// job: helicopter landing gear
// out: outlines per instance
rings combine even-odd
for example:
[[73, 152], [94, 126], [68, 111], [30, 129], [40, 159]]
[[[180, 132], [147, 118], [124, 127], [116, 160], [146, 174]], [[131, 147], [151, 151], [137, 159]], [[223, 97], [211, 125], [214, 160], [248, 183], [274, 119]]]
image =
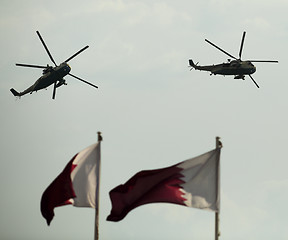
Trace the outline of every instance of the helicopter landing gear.
[[245, 75], [238, 75], [233, 78], [235, 79], [240, 79], [245, 80]]
[[67, 85], [66, 81], [63, 79], [62, 79], [57, 83], [56, 88], [57, 88], [63, 85]]

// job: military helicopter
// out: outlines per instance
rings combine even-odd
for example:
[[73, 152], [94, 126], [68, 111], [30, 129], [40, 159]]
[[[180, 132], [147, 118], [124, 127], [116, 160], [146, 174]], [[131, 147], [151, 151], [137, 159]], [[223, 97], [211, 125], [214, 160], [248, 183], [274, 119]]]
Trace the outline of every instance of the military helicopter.
[[36, 65], [26, 64], [20, 64], [16, 63], [16, 66], [36, 68], [40, 68], [43, 69], [43, 73], [41, 77], [31, 86], [22, 92], [17, 92], [15, 89], [11, 88], [10, 90], [14, 96], [20, 97], [28, 93], [32, 94], [32, 92], [47, 88], [48, 87], [54, 83], [52, 99], [55, 99], [56, 92], [56, 88], [57, 88], [63, 85], [67, 85], [66, 81], [64, 80], [64, 76], [69, 75], [93, 87], [98, 88], [97, 86], [78, 77], [70, 73], [71, 69], [69, 65], [67, 63], [79, 54], [88, 48], [90, 46], [86, 46], [67, 59], [62, 63], [58, 66], [54, 60], [48, 48], [40, 34], [39, 31], [36, 31], [37, 34], [52, 62], [54, 63], [55, 67], [49, 66], [47, 63], [47, 66]]
[[278, 61], [264, 60], [250, 60], [242, 61], [241, 57], [242, 55], [243, 46], [245, 38], [246, 33], [244, 30], [243, 34], [239, 53], [239, 58], [237, 58], [222, 49], [210, 41], [206, 39], [204, 40], [207, 42], [230, 57], [235, 60], [228, 59], [228, 63], [225, 63], [213, 65], [201, 66], [197, 65], [198, 63], [194, 64], [194, 63], [190, 58], [189, 63], [189, 64], [191, 68], [190, 70], [194, 69], [202, 71], [208, 71], [212, 73], [210, 75], [214, 74], [215, 75], [235, 75], [234, 79], [240, 79], [245, 80], [245, 75], [248, 75], [257, 87], [259, 88], [259, 86], [251, 75], [256, 72], [256, 67], [251, 63], [254, 62], [278, 63]]

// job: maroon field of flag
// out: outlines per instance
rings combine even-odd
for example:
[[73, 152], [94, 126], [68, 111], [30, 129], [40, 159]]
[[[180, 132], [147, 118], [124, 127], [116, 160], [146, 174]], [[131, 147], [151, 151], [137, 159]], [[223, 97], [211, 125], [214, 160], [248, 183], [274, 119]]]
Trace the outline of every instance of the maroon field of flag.
[[75, 155], [68, 163], [64, 169], [52, 183], [48, 187], [44, 192], [41, 199], [41, 211], [42, 215], [46, 220], [49, 226], [54, 216], [54, 208], [65, 205], [70, 204], [77, 207], [90, 207], [95, 208], [96, 190], [97, 179], [96, 175], [98, 166], [99, 168], [100, 154], [100, 144], [96, 143], [88, 147]]
[[191, 159], [179, 163], [170, 167], [154, 170], [148, 170], [139, 172], [136, 174], [124, 184], [116, 187], [110, 191], [110, 197], [112, 205], [111, 213], [107, 218], [108, 221], [120, 221], [132, 210], [141, 205], [151, 203], [172, 203], [181, 205], [191, 207], [215, 211], [215, 212], [219, 211], [219, 204], [220, 200], [219, 191], [219, 168], [220, 148], [216, 148], [216, 149]]

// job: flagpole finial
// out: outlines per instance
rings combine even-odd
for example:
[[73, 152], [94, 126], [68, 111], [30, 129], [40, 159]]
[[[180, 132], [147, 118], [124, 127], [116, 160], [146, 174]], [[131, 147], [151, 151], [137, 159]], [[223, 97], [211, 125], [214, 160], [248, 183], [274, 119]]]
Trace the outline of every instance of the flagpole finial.
[[98, 142], [102, 141], [103, 139], [102, 135], [101, 137], [101, 132], [99, 131], [97, 132], [98, 136]]
[[221, 140], [220, 142], [220, 138], [218, 135], [216, 138], [216, 148], [222, 148], [223, 146]]

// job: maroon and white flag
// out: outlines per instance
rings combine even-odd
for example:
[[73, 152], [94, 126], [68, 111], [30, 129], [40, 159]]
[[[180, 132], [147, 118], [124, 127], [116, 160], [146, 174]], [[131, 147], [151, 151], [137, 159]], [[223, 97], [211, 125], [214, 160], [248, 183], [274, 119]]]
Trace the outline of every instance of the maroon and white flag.
[[100, 160], [100, 144], [96, 143], [88, 147], [75, 155], [68, 163], [64, 169], [52, 183], [48, 187], [44, 192], [41, 199], [41, 210], [42, 216], [46, 219], [48, 226], [52, 220], [54, 216], [54, 208], [60, 206], [71, 204], [77, 207], [88, 207], [95, 208], [96, 200], [97, 172], [99, 172]]
[[144, 204], [161, 202], [164, 203], [172, 203], [202, 209], [211, 210], [216, 212], [219, 211], [220, 195], [219, 170], [220, 148], [216, 148], [216, 149], [191, 159], [179, 163], [170, 167], [154, 170], [148, 170], [139, 172], [136, 174], [124, 184], [116, 187], [110, 191], [110, 197], [112, 205], [111, 213], [107, 218], [108, 221], [120, 221], [133, 209]]

